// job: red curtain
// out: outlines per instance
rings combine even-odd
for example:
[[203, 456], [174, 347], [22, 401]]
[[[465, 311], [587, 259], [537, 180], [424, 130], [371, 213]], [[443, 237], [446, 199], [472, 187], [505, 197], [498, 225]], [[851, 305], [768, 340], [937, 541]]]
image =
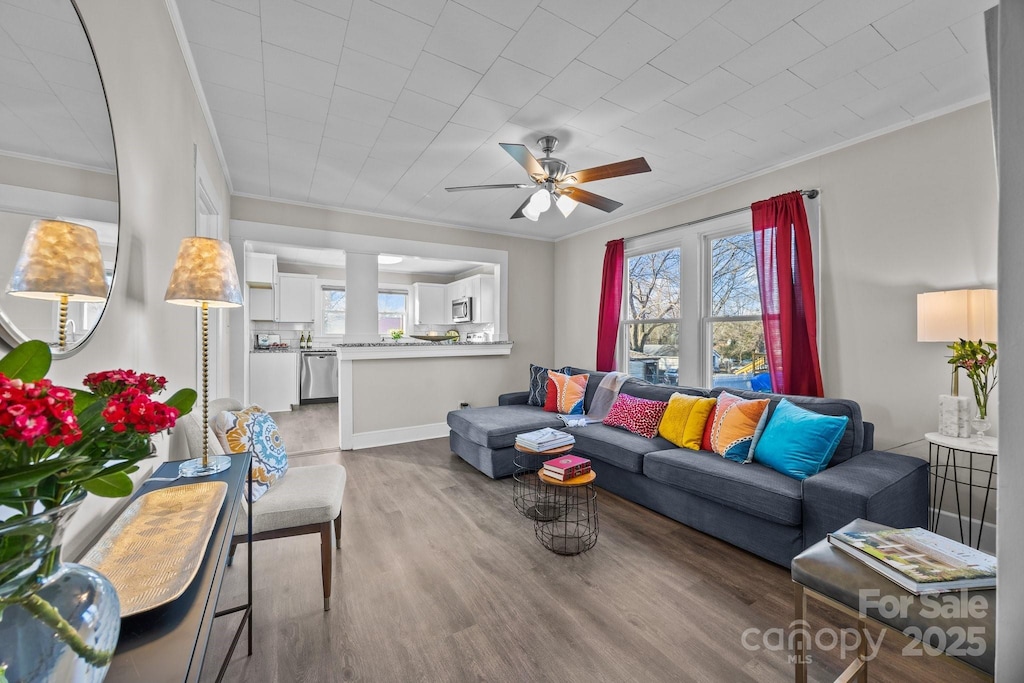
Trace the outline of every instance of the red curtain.
[[754, 240], [768, 365], [774, 392], [810, 396], [823, 396], [816, 335], [816, 314], [811, 244], [803, 198], [800, 192], [792, 192], [752, 204]]
[[616, 370], [615, 352], [620, 319], [623, 278], [624, 240], [619, 239], [607, 242], [604, 260], [598, 324], [596, 370], [602, 372]]

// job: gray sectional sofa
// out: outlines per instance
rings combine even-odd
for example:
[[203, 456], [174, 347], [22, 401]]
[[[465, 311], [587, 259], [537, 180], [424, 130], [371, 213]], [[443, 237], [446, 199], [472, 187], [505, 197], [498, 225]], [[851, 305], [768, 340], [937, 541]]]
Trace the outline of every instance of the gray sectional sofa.
[[[563, 429], [576, 437], [575, 453], [591, 459], [599, 487], [786, 567], [796, 554], [857, 517], [896, 527], [926, 526], [928, 502], [928, 464], [921, 459], [873, 450], [873, 425], [863, 421], [859, 405], [851, 400], [784, 396], [797, 405], [827, 415], [847, 415], [848, 427], [827, 469], [801, 482], [757, 463], [738, 464], [712, 453], [680, 448], [660, 437], [649, 439], [601, 423]], [[448, 414], [451, 450], [492, 479], [512, 475], [515, 435], [544, 427], [564, 428], [555, 414], [527, 404], [527, 391], [501, 395], [498, 406], [457, 410]], [[649, 384], [631, 379], [624, 383], [620, 393], [667, 402], [673, 392], [715, 397], [722, 391]], [[573, 375], [586, 372], [590, 375], [584, 402], [587, 409], [604, 374], [572, 368]], [[772, 411], [783, 395], [727, 390], [743, 398], [770, 398]]]

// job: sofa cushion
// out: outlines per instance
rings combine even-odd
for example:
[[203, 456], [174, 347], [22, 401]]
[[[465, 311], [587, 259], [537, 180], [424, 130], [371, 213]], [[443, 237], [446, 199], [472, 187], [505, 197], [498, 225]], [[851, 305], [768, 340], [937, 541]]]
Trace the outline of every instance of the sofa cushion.
[[[770, 401], [768, 419], [769, 425], [773, 413], [781, 399], [785, 398], [797, 406], [825, 415], [844, 416], [849, 419], [844, 433], [827, 467], [831, 467], [843, 462], [864, 451], [864, 430], [861, 409], [857, 402], [846, 399], [824, 398], [762, 393], [729, 388], [728, 392], [742, 398], [751, 399], [763, 399], [767, 397]], [[711, 395], [716, 397], [726, 389], [716, 388], [711, 390]]]
[[[529, 373], [530, 378], [528, 395], [526, 403], [529, 405], [542, 407], [545, 405], [547, 393], [547, 385], [549, 369], [531, 363]], [[569, 374], [567, 366], [556, 371], [565, 374]]]
[[766, 410], [769, 403], [768, 399], [747, 400], [724, 392], [719, 397], [711, 432], [711, 442], [714, 452], [734, 462], [743, 463], [749, 462], [753, 457], [753, 448], [757, 439], [764, 427], [767, 415]]
[[618, 428], [598, 423], [580, 427], [562, 429], [574, 435], [577, 441], [572, 453], [598, 459], [633, 473], [641, 473], [643, 466], [643, 456], [649, 452], [671, 448], [672, 444], [659, 436], [649, 439]]
[[620, 393], [612, 405], [607, 416], [602, 420], [605, 425], [622, 428], [646, 438], [652, 438], [657, 435], [659, 425], [668, 403], [640, 398]]
[[802, 482], [756, 463], [742, 464], [730, 461], [710, 452], [678, 449], [648, 453], [644, 458], [643, 466], [644, 474], [651, 479], [764, 519], [791, 526], [800, 525], [802, 520]]
[[716, 399], [693, 396], [677, 392], [671, 397], [659, 427], [659, 435], [665, 438], [677, 446], [685, 448], [700, 449], [700, 440], [709, 417], [716, 404]]
[[448, 412], [447, 423], [451, 429], [474, 443], [494, 449], [510, 447], [514, 445], [516, 435], [545, 427], [563, 427], [563, 422], [553, 413], [544, 412], [543, 408], [519, 404], [455, 410]]
[[753, 457], [755, 461], [787, 475], [802, 480], [823, 470], [832, 456], [849, 420], [846, 416], [828, 416], [798, 407], [787, 399], [783, 399], [779, 404], [771, 420], [754, 449]]
[[707, 396], [706, 390], [692, 387], [652, 384], [635, 379], [625, 382], [620, 392], [640, 398], [657, 401], [668, 402], [674, 393], [681, 393], [693, 396]]
[[548, 373], [546, 399], [543, 407], [545, 411], [569, 415], [583, 415], [584, 410], [583, 404], [589, 376], [585, 374], [577, 375], [570, 375], [551, 370]]

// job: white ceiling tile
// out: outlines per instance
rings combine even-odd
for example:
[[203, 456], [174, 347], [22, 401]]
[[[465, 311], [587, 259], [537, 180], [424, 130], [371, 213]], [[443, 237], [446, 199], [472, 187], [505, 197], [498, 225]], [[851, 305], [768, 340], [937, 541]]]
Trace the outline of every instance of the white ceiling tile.
[[683, 37], [724, 5], [729, 0], [688, 0], [684, 3], [677, 0], [637, 0], [629, 10], [629, 12], [677, 40]]
[[52, 91], [57, 97], [71, 116], [79, 122], [83, 120], [96, 120], [105, 121], [109, 136], [109, 115], [106, 101], [102, 94], [76, 88], [60, 84], [52, 84]]
[[369, 0], [356, 0], [353, 6], [345, 39], [345, 48], [364, 53], [408, 69], [414, 66], [420, 53], [430, 34], [431, 26], [392, 9], [387, 8]]
[[624, 79], [664, 50], [673, 42], [670, 37], [627, 12], [618, 19], [579, 56], [578, 60], [619, 79]]
[[538, 8], [530, 17], [522, 28], [509, 43], [501, 55], [510, 60], [552, 77], [556, 76], [572, 62], [576, 56], [594, 40], [594, 36], [543, 9]]
[[319, 159], [330, 158], [333, 165], [339, 168], [349, 168], [353, 174], [357, 173], [370, 154], [371, 148], [362, 145], [349, 143], [329, 138], [324, 138], [319, 149]]
[[769, 167], [794, 156], [801, 145], [801, 141], [783, 132], [779, 131], [762, 139], [738, 144], [733, 151], [742, 156], [753, 160], [761, 168]]
[[188, 27], [187, 32], [190, 43], [196, 43], [253, 60], [260, 60], [262, 55], [260, 17], [208, 0], [191, 0], [177, 3], [184, 23]]
[[578, 109], [557, 102], [541, 95], [537, 95], [510, 118], [512, 122], [527, 128], [542, 131], [549, 131], [554, 130], [567, 122], [579, 113]]
[[973, 85], [975, 90], [986, 90], [988, 86], [988, 64], [987, 55], [983, 52], [970, 52], [954, 59], [924, 70], [922, 74], [939, 90]]
[[311, 122], [271, 111], [267, 111], [266, 135], [309, 144], [318, 145], [323, 138], [324, 132], [324, 124]]
[[265, 44], [263, 70], [265, 81], [286, 86], [325, 98], [330, 98], [334, 90], [337, 71], [337, 65], [326, 62], [270, 44]]
[[950, 108], [968, 101], [975, 101], [980, 97], [989, 95], [988, 88], [977, 81], [963, 81], [956, 83], [950, 84], [928, 96], [912, 101], [904, 102], [901, 107], [915, 117], [920, 116], [939, 110]]
[[542, 95], [561, 103], [582, 110], [601, 97], [619, 82], [617, 78], [579, 61], [575, 61], [556, 77], [541, 91]]
[[688, 151], [708, 159], [720, 159], [739, 147], [748, 146], [753, 140], [732, 130], [727, 130], [716, 134], [703, 142], [690, 147]]
[[474, 90], [474, 94], [517, 107], [522, 107], [550, 82], [550, 77], [506, 59], [500, 57], [491, 67], [479, 82]]
[[496, 130], [509, 120], [516, 111], [516, 107], [504, 104], [476, 95], [470, 95], [462, 104], [451, 118], [452, 123], [492, 132]]
[[222, 112], [244, 118], [249, 118], [259, 121], [265, 121], [265, 101], [263, 96], [211, 83], [204, 83], [204, 90], [210, 110]]
[[254, 15], [259, 15], [259, 0], [214, 0], [214, 1]]
[[751, 87], [749, 83], [721, 68], [717, 68], [693, 83], [687, 86], [678, 93], [666, 100], [670, 103], [697, 115], [701, 115], [745, 91]]
[[267, 134], [267, 127], [266, 122], [243, 118], [222, 112], [213, 111], [212, 113], [215, 126], [219, 136], [226, 135], [242, 140], [266, 144]]
[[605, 94], [604, 99], [614, 103], [638, 113], [645, 111], [663, 101], [683, 88], [685, 84], [651, 65], [644, 65], [639, 69]]
[[658, 136], [696, 117], [695, 115], [667, 102], [662, 102], [628, 120], [623, 126], [648, 136]]
[[750, 121], [735, 127], [734, 132], [756, 141], [764, 140], [777, 133], [796, 126], [805, 124], [810, 120], [806, 116], [788, 106], [784, 105], [758, 116]]
[[517, 0], [513, 3], [506, 0], [457, 0], [459, 4], [463, 5], [482, 15], [513, 29], [519, 30], [539, 3], [539, 0]]
[[324, 145], [329, 139], [351, 144], [372, 146], [382, 130], [386, 117], [372, 123], [367, 123], [337, 116], [329, 115], [324, 128]]
[[312, 180], [315, 169], [315, 162], [295, 157], [282, 157], [271, 154], [269, 158], [270, 192], [272, 197], [300, 201], [307, 201]]
[[804, 95], [812, 89], [810, 85], [788, 71], [784, 71], [776, 76], [730, 100], [728, 104], [752, 116], [757, 116], [764, 112], [778, 107]]
[[488, 18], [454, 2], [449, 2], [442, 12], [425, 46], [426, 51], [460, 65], [481, 73], [486, 72], [514, 35], [512, 30]]
[[[319, 153], [319, 143], [310, 143], [268, 135], [268, 153], [271, 164], [276, 160], [287, 158], [299, 161], [309, 166], [310, 175]], [[268, 120], [268, 129], [270, 124]]]
[[396, 101], [410, 74], [409, 70], [368, 55], [347, 49], [343, 52], [336, 79], [336, 85], [393, 102]]
[[986, 41], [984, 19], [984, 15], [980, 13], [971, 16], [955, 24], [950, 27], [953, 33], [966, 51], [971, 52], [986, 52]]
[[748, 43], [713, 20], [708, 19], [680, 40], [652, 60], [652, 64], [686, 83], [692, 83], [748, 47]]
[[246, 58], [196, 43], [191, 43], [190, 46], [202, 84], [213, 83], [260, 95], [264, 93], [264, 78], [263, 65], [260, 60]]
[[72, 86], [98, 93], [104, 92], [95, 63], [88, 63], [23, 46], [22, 50], [44, 79], [49, 82]]
[[[228, 164], [234, 169], [240, 169], [237, 175], [242, 176], [248, 175], [251, 182], [267, 187], [264, 191], [269, 191], [268, 154], [268, 146], [265, 141], [261, 143], [243, 140], [221, 133], [219, 139]], [[234, 184], [236, 173], [232, 171], [232, 179]]]
[[0, 56], [25, 61], [27, 61], [26, 57], [22, 50], [8, 33], [4, 30], [2, 25], [0, 25]]
[[756, 42], [795, 18], [819, 2], [821, 0], [774, 0], [768, 3], [761, 0], [732, 0], [713, 15], [714, 19], [731, 31], [750, 43]]
[[849, 0], [823, 0], [796, 18], [796, 22], [802, 26], [825, 45], [830, 45], [880, 19], [907, 4], [911, 0], [857, 0], [853, 2]]
[[266, 110], [284, 114], [323, 125], [327, 117], [330, 100], [288, 87], [273, 83], [266, 83]]
[[912, 117], [902, 108], [898, 107], [875, 116], [870, 119], [863, 119], [845, 126], [837, 127], [836, 132], [848, 139], [855, 139], [905, 122]]
[[568, 122], [569, 125], [599, 136], [605, 135], [625, 123], [634, 116], [634, 112], [603, 99], [599, 99], [585, 109], [579, 114]]
[[345, 203], [353, 208], [361, 210], [373, 210], [387, 194], [405, 171], [405, 165], [390, 163], [382, 160], [370, 158], [366, 162], [347, 196]]
[[600, 35], [632, 5], [635, 0], [542, 0], [541, 7], [576, 25], [593, 36]]
[[343, 42], [345, 38], [347, 22], [338, 17], [293, 0], [261, 0], [261, 24], [263, 41], [324, 61], [337, 64], [341, 56]]
[[392, 102], [346, 88], [335, 87], [330, 104], [329, 115], [356, 121], [369, 125], [374, 125], [379, 130], [383, 125], [393, 107]]
[[80, 23], [76, 21], [68, 21], [4, 3], [0, 5], [0, 24], [17, 45], [30, 47], [86, 62], [93, 62], [90, 46]]
[[723, 104], [679, 126], [679, 130], [695, 137], [706, 140], [721, 132], [735, 127], [749, 120], [750, 115], [727, 104]]
[[432, 26], [436, 23], [446, 3], [446, 0], [373, 0], [377, 3]]
[[814, 118], [787, 129], [786, 132], [796, 138], [804, 141], [817, 140], [834, 133], [838, 130], [847, 128], [860, 123], [862, 119], [844, 106], [840, 106], [831, 110], [818, 114]]
[[407, 89], [456, 106], [463, 102], [481, 78], [481, 74], [427, 52], [422, 52], [405, 85]]
[[954, 59], [965, 52], [950, 30], [944, 30], [883, 58], [859, 70], [862, 76], [877, 87], [883, 88], [908, 78], [924, 69]]
[[723, 68], [752, 84], [758, 84], [821, 50], [824, 46], [794, 22], [790, 22], [723, 64]]
[[847, 103], [845, 106], [862, 118], [867, 119], [899, 106], [929, 97], [937, 93], [934, 87], [923, 75], [919, 73], [886, 87], [864, 97]]
[[311, 202], [329, 205], [341, 205], [344, 201], [355, 181], [358, 173], [358, 167], [354, 170], [331, 158], [321, 157], [318, 161], [310, 188], [309, 197]]
[[389, 118], [370, 153], [371, 158], [397, 164], [410, 164], [425, 150], [437, 133], [415, 125]]
[[883, 37], [898, 50], [902, 49], [974, 14], [982, 12], [995, 4], [993, 0], [916, 0], [874, 22], [874, 26]]
[[440, 131], [448, 122], [456, 111], [456, 107], [405, 89], [399, 97], [391, 112], [391, 116], [399, 120], [416, 125], [434, 131]]
[[638, 156], [637, 151], [641, 145], [646, 145], [653, 141], [651, 137], [624, 127], [618, 127], [589, 145], [593, 149], [608, 153], [624, 159]]
[[348, 18], [350, 14], [352, 4], [352, 0], [297, 0], [301, 3], [322, 11], [344, 19]]
[[652, 142], [641, 145], [640, 150], [653, 154], [671, 157], [673, 160], [679, 158], [687, 159], [692, 164], [707, 161], [690, 150], [700, 147], [704, 143], [702, 139], [678, 129], [674, 129], [654, 138]]
[[877, 90], [873, 85], [868, 82], [858, 73], [854, 72], [832, 82], [790, 102], [789, 106], [809, 117], [813, 117], [840, 107], [848, 102], [861, 98]]
[[792, 72], [816, 88], [838, 79], [894, 52], [890, 44], [869, 26], [839, 41], [790, 68]]
[[51, 92], [50, 86], [31, 62], [0, 57], [0, 84], [13, 85], [43, 92]]

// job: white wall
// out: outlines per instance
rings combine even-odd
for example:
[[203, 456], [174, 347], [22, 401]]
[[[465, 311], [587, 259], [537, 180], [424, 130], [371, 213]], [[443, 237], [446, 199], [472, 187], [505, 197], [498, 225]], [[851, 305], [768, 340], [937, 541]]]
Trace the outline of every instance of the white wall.
[[[115, 278], [108, 309], [87, 347], [73, 357], [55, 362], [51, 375], [55, 381], [77, 387], [88, 372], [114, 368], [132, 368], [164, 375], [169, 378], [170, 391], [193, 385], [195, 376], [195, 313], [193, 309], [165, 304], [163, 297], [180, 239], [194, 233], [195, 177], [193, 163], [193, 142], [199, 145], [199, 153], [214, 176], [217, 192], [227, 207], [227, 189], [208, 128], [203, 117], [163, 0], [79, 0], [78, 4], [93, 42], [109, 100], [118, 159], [120, 194], [120, 239]], [[124, 502], [90, 497], [76, 517], [65, 543], [65, 555], [74, 557], [98, 529], [104, 516]]]
[[916, 294], [925, 291], [985, 286], [996, 284], [996, 192], [990, 109], [985, 102], [680, 203], [556, 243], [555, 290], [575, 292], [575, 306], [560, 312], [555, 324], [555, 365], [594, 366], [596, 349], [596, 326], [604, 243], [610, 239], [633, 236], [723, 212], [792, 190], [821, 188], [821, 361], [826, 394], [858, 400], [866, 418], [876, 424], [875, 447], [888, 448], [914, 441], [937, 427], [937, 395], [949, 390], [949, 376], [944, 345], [916, 342]]

